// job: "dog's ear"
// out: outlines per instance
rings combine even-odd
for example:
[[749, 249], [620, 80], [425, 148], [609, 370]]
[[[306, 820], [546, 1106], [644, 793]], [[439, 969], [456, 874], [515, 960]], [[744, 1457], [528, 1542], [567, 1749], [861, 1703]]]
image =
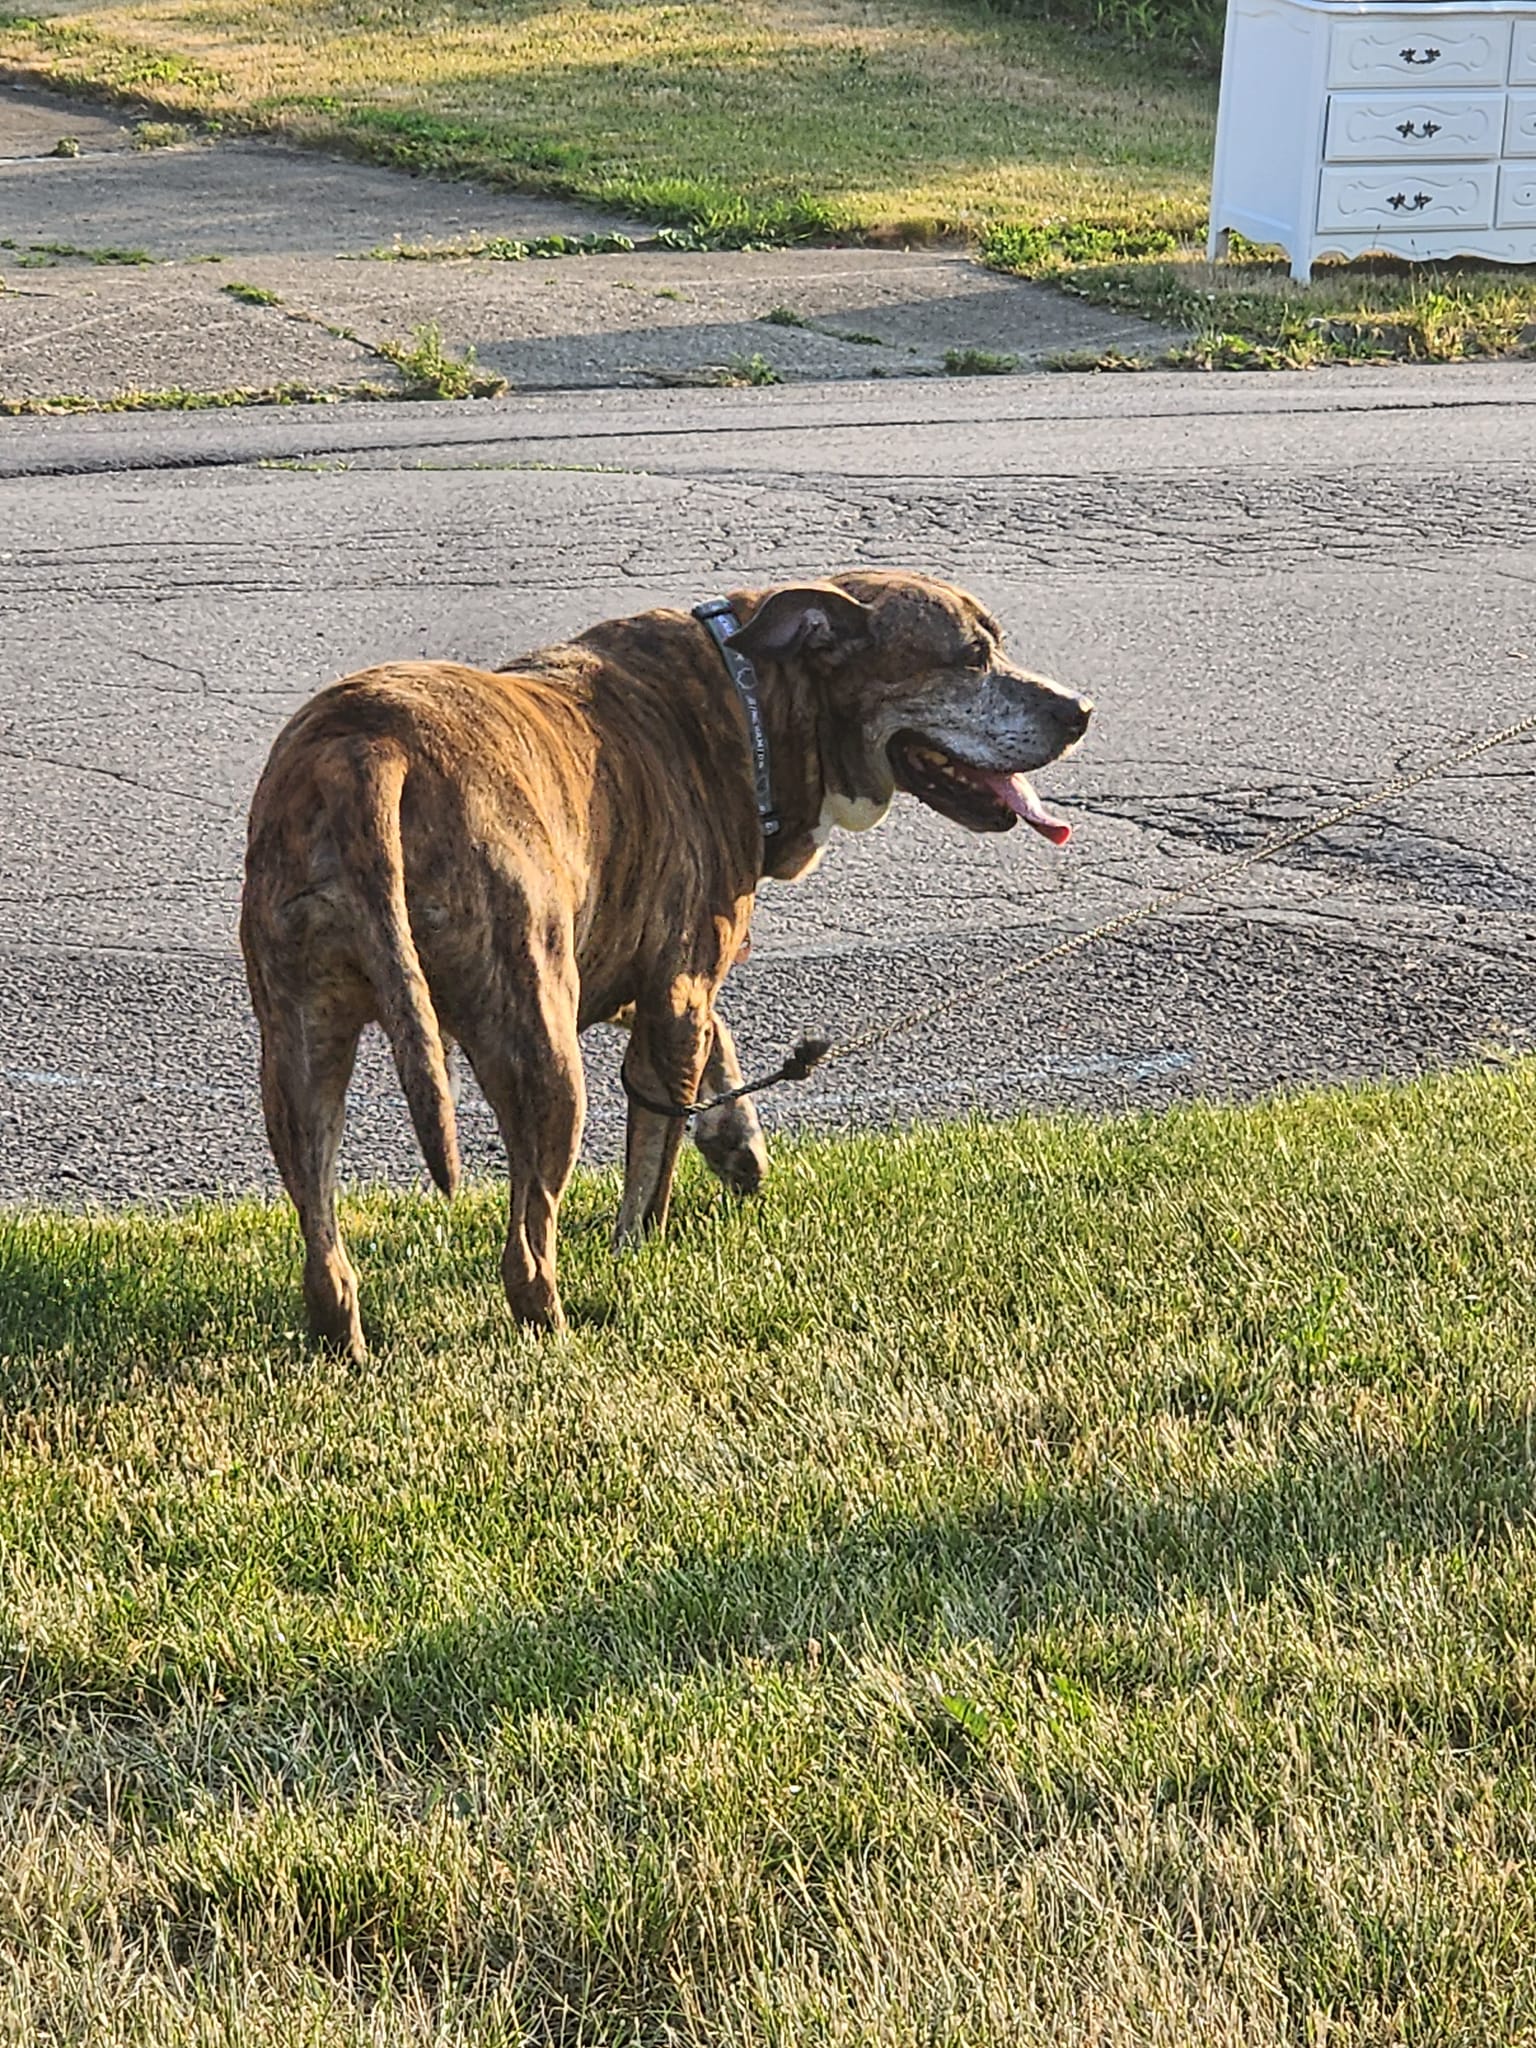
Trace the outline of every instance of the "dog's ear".
[[810, 654], [837, 657], [850, 654], [868, 642], [872, 608], [828, 582], [775, 589], [762, 599], [747, 622], [731, 637], [731, 644], [752, 659], [767, 658], [780, 660]]

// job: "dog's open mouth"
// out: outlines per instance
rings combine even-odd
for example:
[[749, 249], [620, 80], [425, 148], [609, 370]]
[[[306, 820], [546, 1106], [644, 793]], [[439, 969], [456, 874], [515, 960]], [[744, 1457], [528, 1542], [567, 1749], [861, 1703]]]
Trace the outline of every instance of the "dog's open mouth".
[[1070, 838], [1070, 825], [1048, 812], [1024, 774], [986, 770], [958, 759], [912, 730], [904, 730], [890, 740], [887, 751], [898, 787], [949, 819], [974, 832], [1006, 831], [1022, 820], [1058, 847]]

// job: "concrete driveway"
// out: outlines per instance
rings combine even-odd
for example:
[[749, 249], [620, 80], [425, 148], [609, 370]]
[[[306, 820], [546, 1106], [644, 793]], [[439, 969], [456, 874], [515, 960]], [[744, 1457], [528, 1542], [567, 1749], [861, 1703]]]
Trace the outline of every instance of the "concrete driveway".
[[[1187, 881], [1209, 859], [1536, 707], [1536, 386], [1519, 368], [1261, 379], [1059, 378], [516, 397], [491, 403], [10, 421], [0, 443], [0, 1196], [84, 1200], [170, 1197], [271, 1181], [254, 1093], [254, 1042], [233, 942], [244, 809], [266, 749], [286, 713], [331, 675], [386, 655], [458, 655], [491, 662], [613, 611], [856, 563], [907, 562], [964, 579], [999, 610], [1022, 657], [1093, 693], [1102, 708], [1088, 747], [1042, 781], [1077, 826], [1063, 854], [1021, 835], [974, 840], [903, 800], [877, 834], [839, 841], [813, 881], [764, 891], [753, 953], [727, 1003], [752, 1063], [769, 1065], [802, 1028], [860, 1026], [993, 970], [1049, 939]], [[770, 1119], [843, 1125], [1063, 1104], [1103, 1109], [1475, 1060], [1536, 1038], [1536, 747], [1513, 748], [1213, 893], [1209, 903], [1047, 973], [1006, 984], [914, 1036], [768, 1100]], [[420, 1179], [392, 1075], [375, 1048], [358, 1075], [350, 1171]], [[620, 1123], [611, 1052], [594, 1033], [592, 1155], [611, 1157]], [[494, 1165], [489, 1118], [472, 1104], [465, 1123], [471, 1164]]]

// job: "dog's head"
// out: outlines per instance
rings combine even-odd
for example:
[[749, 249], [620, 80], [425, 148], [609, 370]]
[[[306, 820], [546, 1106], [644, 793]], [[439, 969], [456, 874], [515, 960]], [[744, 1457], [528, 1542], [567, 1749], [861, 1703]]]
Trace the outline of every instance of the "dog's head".
[[883, 570], [768, 591], [740, 605], [745, 621], [733, 640], [753, 661], [789, 664], [812, 682], [826, 795], [825, 822], [859, 829], [879, 821], [898, 788], [971, 831], [1004, 831], [1022, 820], [1058, 845], [1069, 836], [1069, 827], [1046, 810], [1026, 778], [1073, 747], [1087, 729], [1092, 705], [1063, 687], [1014, 665], [1003, 652], [1000, 626], [978, 600], [957, 587], [916, 573]]

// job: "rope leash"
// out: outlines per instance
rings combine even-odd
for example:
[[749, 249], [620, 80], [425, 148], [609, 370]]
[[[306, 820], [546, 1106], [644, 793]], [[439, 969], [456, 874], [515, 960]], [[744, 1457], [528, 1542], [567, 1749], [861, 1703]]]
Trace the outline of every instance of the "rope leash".
[[848, 1047], [836, 1048], [831, 1040], [823, 1038], [807, 1038], [799, 1041], [778, 1067], [768, 1074], [710, 1098], [685, 1106], [662, 1104], [642, 1094], [632, 1086], [621, 1067], [620, 1077], [627, 1099], [654, 1114], [674, 1119], [688, 1120], [784, 1082], [804, 1080], [822, 1062]]
[[1197, 897], [1206, 896], [1215, 882], [1239, 875], [1316, 836], [1449, 773], [1484, 754], [1536, 732], [1536, 712], [1469, 743], [1423, 769], [1402, 774], [1302, 826], [1284, 829], [1245, 853], [1222, 860], [1179, 889], [1056, 942], [950, 994], [838, 1042], [822, 1038], [803, 1038], [773, 1072], [710, 1098], [682, 1107], [651, 1101], [623, 1082], [630, 1100], [655, 1114], [684, 1121], [788, 1081], [802, 1081], [819, 1066], [870, 1050], [1013, 980], [1069, 957], [1102, 940], [1114, 938]]

